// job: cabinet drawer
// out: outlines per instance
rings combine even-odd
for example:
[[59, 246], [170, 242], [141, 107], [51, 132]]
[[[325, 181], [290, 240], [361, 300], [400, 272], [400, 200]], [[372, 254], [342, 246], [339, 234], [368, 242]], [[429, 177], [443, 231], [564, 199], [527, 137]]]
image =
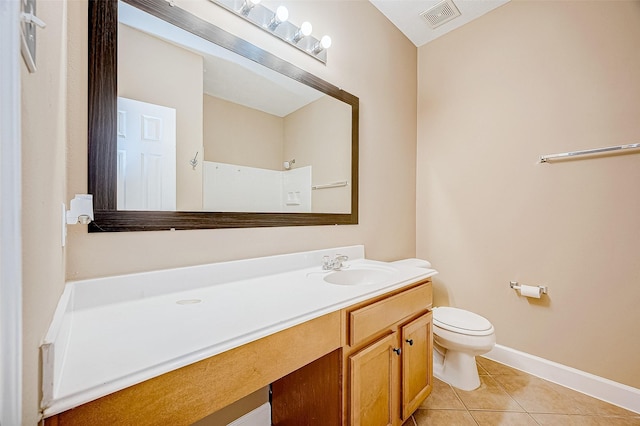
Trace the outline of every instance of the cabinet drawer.
[[427, 283], [350, 312], [349, 317], [349, 345], [354, 346], [361, 343], [369, 337], [391, 326], [404, 318], [428, 308], [432, 302], [432, 293], [431, 282]]

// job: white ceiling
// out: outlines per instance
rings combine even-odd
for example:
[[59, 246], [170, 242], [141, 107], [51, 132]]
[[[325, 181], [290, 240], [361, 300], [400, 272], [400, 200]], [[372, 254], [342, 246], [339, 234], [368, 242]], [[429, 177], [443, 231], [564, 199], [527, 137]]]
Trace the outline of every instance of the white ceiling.
[[325, 95], [319, 91], [224, 48], [185, 31], [128, 4], [119, 1], [118, 19], [120, 23], [141, 31], [203, 56], [203, 85], [204, 93], [277, 116], [284, 117]]
[[[254, 74], [255, 63], [183, 31], [122, 2], [119, 2], [119, 16], [120, 22], [202, 54], [204, 59], [204, 85], [206, 93], [279, 116], [284, 116], [317, 99], [322, 93], [296, 82], [297, 86], [292, 88], [288, 83], [294, 81], [274, 72], [273, 75]], [[462, 15], [432, 30], [427, 21], [419, 14], [442, 2], [440, 0], [369, 0], [418, 47], [504, 4], [510, 0], [452, 0]], [[247, 93], [242, 99], [238, 97], [237, 93]], [[223, 79], [225, 75], [232, 78]], [[237, 90], [239, 86], [245, 90]]]
[[369, 0], [377, 8], [397, 27], [418, 47], [423, 45], [479, 17], [508, 2], [510, 0], [452, 0], [462, 15], [447, 22], [436, 28], [432, 29], [427, 22], [420, 14], [438, 4], [442, 0]]

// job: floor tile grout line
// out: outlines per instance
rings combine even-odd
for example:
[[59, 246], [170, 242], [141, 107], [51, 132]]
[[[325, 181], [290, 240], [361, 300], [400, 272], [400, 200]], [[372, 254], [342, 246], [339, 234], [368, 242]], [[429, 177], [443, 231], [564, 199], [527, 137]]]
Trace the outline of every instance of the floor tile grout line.
[[525, 411], [508, 410], [491, 408], [476, 408], [472, 409], [469, 409], [465, 411], [476, 412], [488, 412], [503, 413], [524, 414], [560, 414], [558, 413], [532, 413]]
[[[566, 415], [578, 415], [602, 418], [611, 417], [632, 418], [636, 418], [640, 417], [635, 413], [623, 407], [620, 407], [616, 405], [576, 390], [545, 378], [537, 376], [527, 372], [496, 361], [489, 360], [483, 357], [478, 357], [490, 362], [499, 364], [510, 371], [512, 370], [517, 372], [516, 376], [525, 376], [534, 378], [552, 386], [556, 386], [570, 392], [564, 396], [579, 405], [579, 401], [574, 393], [595, 399], [603, 403], [613, 405], [626, 411], [630, 414], [604, 414], [588, 412], [584, 412], [581, 408], [579, 413], [560, 413]], [[488, 368], [484, 367], [476, 358], [476, 363], [490, 376], [511, 396], [507, 389], [502, 385], [500, 381], [494, 378], [498, 376], [510, 376], [513, 374], [505, 373], [491, 373]], [[533, 412], [532, 414], [561, 414], [559, 413]], [[516, 399], [512, 396], [514, 400]]]
[[[505, 382], [497, 380], [498, 376], [507, 379], [513, 375], [517, 375], [533, 376], [523, 371], [521, 374], [510, 374], [510, 367], [504, 366], [508, 369], [495, 369], [491, 363], [489, 366], [499, 373], [492, 373], [478, 362], [478, 368], [484, 373], [480, 376], [488, 377], [498, 385], [497, 388], [510, 398], [521, 411], [516, 411], [518, 408], [503, 410], [505, 409], [485, 408], [470, 408], [464, 401], [460, 395], [459, 390], [445, 382], [443, 382], [453, 394], [455, 399], [461, 408], [455, 408], [451, 407], [445, 408], [423, 408], [429, 411], [446, 411], [466, 413], [473, 421], [475, 425], [480, 425], [480, 421], [475, 418], [474, 413], [488, 412], [497, 413], [525, 414], [531, 424], [540, 425], [545, 424], [543, 419], [538, 420], [536, 417], [551, 415], [554, 416], [578, 417], [582, 419], [590, 418], [596, 421], [602, 421], [608, 419], [618, 419], [635, 420], [640, 419], [634, 412], [628, 415], [612, 413], [586, 412], [582, 411], [576, 413], [572, 412], [561, 412], [544, 410], [540, 411], [529, 411], [509, 392]], [[571, 402], [580, 403], [581, 401], [576, 395], [570, 394], [564, 395], [561, 391], [560, 396], [567, 397]], [[417, 419], [412, 415], [413, 426], [418, 426]], [[546, 379], [534, 377], [546, 383]]]
[[460, 397], [456, 391], [456, 390], [452, 385], [448, 385], [455, 396], [465, 409], [467, 411], [469, 411], [469, 409], [462, 399]]
[[531, 413], [527, 413], [529, 417], [533, 420], [535, 424], [542, 426], [543, 424], [544, 423], [540, 423]]
[[[495, 379], [494, 376], [509, 376], [509, 374], [492, 374], [489, 370], [485, 368], [488, 374], [493, 378], [500, 388], [501, 388], [521, 407], [523, 411], [527, 413], [531, 417], [532, 414], [561, 414], [570, 415], [570, 413], [547, 413], [531, 412], [523, 406], [518, 401], [508, 390], [500, 381]], [[532, 376], [528, 373], [524, 372], [520, 370], [516, 370], [521, 374]], [[513, 367], [505, 366], [510, 369]], [[536, 375], [532, 377], [537, 377]], [[540, 379], [543, 380], [545, 379]]]
[[475, 410], [482, 411], [508, 412], [518, 412], [522, 413], [523, 412], [529, 414], [527, 410], [498, 382], [487, 370], [489, 376], [500, 388], [522, 411], [508, 410], [499, 410], [487, 408], [477, 409], [473, 409], [467, 406], [457, 392], [455, 387], [449, 385], [458, 399], [463, 405], [468, 412]]
[[492, 374], [485, 368], [488, 374], [503, 391], [521, 408], [525, 413], [530, 414], [528, 410], [518, 402], [518, 400], [504, 387], [500, 381], [495, 379], [493, 374]]

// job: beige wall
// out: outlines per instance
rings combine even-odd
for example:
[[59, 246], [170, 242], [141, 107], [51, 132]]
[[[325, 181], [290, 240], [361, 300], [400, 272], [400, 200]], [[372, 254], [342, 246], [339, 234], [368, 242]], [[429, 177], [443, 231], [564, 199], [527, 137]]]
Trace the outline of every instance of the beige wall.
[[[37, 73], [30, 74], [22, 62], [22, 187], [23, 327], [23, 425], [36, 425], [40, 391], [39, 348], [64, 285], [65, 271], [65, 257], [61, 242], [61, 202], [69, 205], [65, 185], [65, 150], [69, 128], [73, 126], [73, 111], [66, 111], [67, 90], [73, 86], [74, 81], [67, 81], [67, 47], [81, 49], [83, 44], [70, 41], [67, 45], [66, 32], [67, 11], [64, 2], [38, 2], [37, 16], [47, 23], [46, 32], [38, 30], [36, 56]], [[68, 152], [70, 158], [82, 157], [82, 153]], [[84, 158], [77, 161], [82, 165]]]
[[284, 129], [283, 118], [208, 95], [204, 95], [203, 103], [204, 115], [203, 125], [205, 160], [267, 169], [282, 170], [283, 133]]
[[[517, 0], [419, 49], [417, 225], [417, 255], [431, 260], [440, 273], [435, 279], [436, 302], [474, 310], [490, 319], [496, 327], [497, 343], [635, 387], [640, 387], [640, 340], [638, 336], [640, 288], [640, 189], [640, 154], [548, 164], [536, 164], [539, 155], [636, 142], [640, 139], [640, 1], [537, 2]], [[526, 300], [509, 288], [509, 280], [549, 286], [549, 296], [539, 300]]]
[[[361, 109], [360, 128], [360, 224], [352, 226], [333, 226], [89, 234], [83, 226], [71, 226], [65, 250], [60, 247], [60, 204], [87, 190], [87, 1], [56, 1], [38, 2], [38, 14], [48, 25], [38, 36], [38, 73], [30, 76], [23, 72], [24, 218], [24, 425], [36, 425], [40, 395], [38, 346], [47, 329], [65, 280], [109, 275], [361, 243], [365, 244], [369, 258], [385, 260], [413, 256], [415, 252], [415, 167], [414, 163], [416, 131], [416, 48], [367, 1], [319, 1], [289, 2], [290, 18], [297, 22], [312, 18], [317, 34], [331, 34], [334, 42], [326, 66], [225, 12], [208, 1], [176, 1], [179, 6], [203, 9], [216, 16], [230, 30], [359, 97]], [[376, 46], [375, 53], [365, 46]]]
[[[297, 21], [312, 18], [318, 34], [330, 33], [334, 41], [326, 66], [272, 36], [204, 0], [200, 1], [176, 1], [177, 5], [202, 14], [205, 18], [215, 20], [225, 28], [338, 86], [360, 97], [361, 112], [360, 125], [360, 224], [355, 226], [332, 226], [212, 230], [196, 231], [87, 234], [85, 228], [72, 229], [67, 255], [66, 279], [75, 279], [241, 258], [360, 243], [365, 244], [370, 258], [391, 259], [413, 255], [415, 248], [415, 186], [416, 48], [367, 1], [309, 1], [288, 3], [291, 19]], [[71, 163], [68, 167], [69, 193], [86, 191], [86, 165]], [[75, 73], [85, 73], [86, 52], [69, 51], [69, 61]], [[68, 24], [73, 37], [86, 38], [86, 19], [75, 19]], [[82, 135], [69, 141], [69, 149], [86, 153], [86, 137]], [[70, 102], [86, 104], [86, 91], [76, 89]], [[76, 1], [68, 3], [70, 8], [85, 10], [85, 2]], [[375, 54], [362, 46], [378, 45]]]
[[[351, 127], [352, 115], [351, 106], [332, 97], [325, 96], [291, 113], [284, 117], [280, 117], [205, 94], [203, 103], [204, 115], [204, 148], [206, 160], [274, 170], [283, 170], [283, 161], [295, 159], [294, 169], [312, 165], [312, 185], [322, 184], [351, 179]], [[351, 186], [312, 192], [312, 212], [349, 213], [351, 204]]]
[[[292, 158], [297, 159], [294, 168], [313, 165], [312, 174], [312, 185], [321, 185], [341, 181], [351, 182], [351, 175], [352, 107], [347, 104], [329, 96], [325, 96], [317, 100], [285, 117], [285, 135], [284, 158], [288, 160]], [[350, 213], [351, 201], [351, 186], [322, 189], [312, 191], [312, 212]]]
[[191, 168], [189, 162], [197, 152], [203, 151], [203, 104], [202, 100], [203, 86], [203, 58], [199, 55], [183, 49], [125, 25], [119, 24], [118, 51], [118, 95], [123, 97], [176, 109], [176, 205], [179, 210], [202, 210], [202, 167]]

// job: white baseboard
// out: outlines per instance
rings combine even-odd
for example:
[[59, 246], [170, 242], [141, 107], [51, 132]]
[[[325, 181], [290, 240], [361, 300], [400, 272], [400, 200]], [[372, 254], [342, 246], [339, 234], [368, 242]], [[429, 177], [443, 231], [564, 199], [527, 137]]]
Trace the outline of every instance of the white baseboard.
[[483, 356], [487, 358], [552, 382], [618, 406], [640, 414], [640, 389], [629, 386], [538, 357], [496, 344], [493, 350]]

